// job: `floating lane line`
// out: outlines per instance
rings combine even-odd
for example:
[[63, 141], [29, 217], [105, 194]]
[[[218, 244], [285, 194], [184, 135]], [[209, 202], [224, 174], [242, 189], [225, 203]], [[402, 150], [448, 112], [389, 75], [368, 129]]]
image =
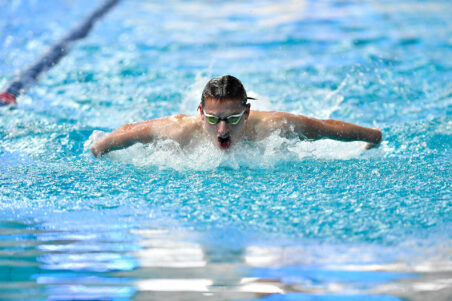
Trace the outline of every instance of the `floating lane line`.
[[34, 83], [36, 82], [39, 75], [56, 65], [65, 55], [69, 53], [75, 41], [85, 38], [88, 34], [96, 22], [100, 19], [121, 0], [107, 0], [96, 9], [59, 41], [55, 44], [42, 56], [34, 63], [19, 73], [17, 77], [6, 85], [5, 92], [0, 93], [0, 106], [11, 105], [17, 105], [17, 101], [16, 98]]

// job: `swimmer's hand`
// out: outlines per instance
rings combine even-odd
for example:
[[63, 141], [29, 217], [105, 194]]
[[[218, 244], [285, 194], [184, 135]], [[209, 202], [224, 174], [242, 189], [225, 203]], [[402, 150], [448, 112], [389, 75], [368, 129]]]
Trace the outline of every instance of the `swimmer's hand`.
[[377, 144], [368, 142], [369, 143], [365, 143], [364, 148], [365, 150], [369, 150], [374, 148], [378, 148], [380, 145], [380, 143]]
[[373, 129], [375, 134], [374, 135], [373, 139], [375, 140], [371, 142], [367, 142], [364, 147], [365, 150], [369, 150], [374, 148], [378, 148], [380, 146], [382, 138], [382, 133], [380, 129]]
[[102, 156], [103, 153], [100, 150], [97, 145], [97, 143], [93, 143], [93, 144], [90, 148], [91, 151], [94, 156], [98, 158], [98, 157]]

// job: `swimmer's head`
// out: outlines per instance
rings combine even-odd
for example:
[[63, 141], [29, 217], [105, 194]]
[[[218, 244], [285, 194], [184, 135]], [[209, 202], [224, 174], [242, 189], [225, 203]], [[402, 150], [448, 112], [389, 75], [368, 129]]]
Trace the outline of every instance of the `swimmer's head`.
[[244, 107], [247, 103], [247, 99], [253, 99], [255, 98], [248, 97], [245, 89], [243, 85], [240, 80], [233, 76], [229, 75], [226, 75], [214, 78], [209, 81], [204, 88], [201, 98], [201, 106], [204, 107], [205, 101], [207, 97], [214, 98], [219, 100], [226, 99], [233, 99], [240, 100], [243, 104]]
[[250, 113], [250, 104], [247, 104], [247, 100], [252, 98], [247, 97], [246, 92], [240, 80], [230, 75], [225, 75], [211, 80], [207, 83], [203, 91], [199, 108], [204, 128], [213, 143], [221, 149], [227, 149], [237, 142], [243, 139], [246, 122]]

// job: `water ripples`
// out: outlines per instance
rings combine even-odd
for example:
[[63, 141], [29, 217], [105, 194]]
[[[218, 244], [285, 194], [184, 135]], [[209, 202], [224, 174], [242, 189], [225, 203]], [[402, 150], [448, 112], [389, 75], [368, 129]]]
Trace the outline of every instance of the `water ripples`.
[[[18, 109], [0, 108], [0, 298], [97, 299], [164, 299], [210, 300], [251, 299], [283, 292], [287, 298], [345, 298], [393, 300], [398, 296], [413, 300], [424, 299], [446, 300], [450, 290], [451, 144], [451, 6], [448, 1], [400, 1], [396, 3], [369, 1], [335, 1], [317, 2], [299, 1], [246, 3], [228, 2], [153, 3], [125, 0], [30, 91], [19, 99]], [[203, 86], [210, 77], [226, 73], [238, 76], [256, 100], [251, 107], [263, 110], [281, 110], [323, 118], [341, 119], [383, 129], [384, 141], [379, 149], [363, 153], [358, 142], [349, 144], [329, 141], [297, 142], [272, 136], [260, 145], [243, 145], [227, 156], [208, 147], [185, 152], [169, 142], [135, 146], [96, 160], [85, 147], [94, 131], [109, 132], [123, 124], [180, 113], [195, 114]], [[11, 79], [14, 71], [25, 67], [96, 4], [92, 1], [66, 2], [43, 8], [38, 1], [0, 1], [0, 85]]]

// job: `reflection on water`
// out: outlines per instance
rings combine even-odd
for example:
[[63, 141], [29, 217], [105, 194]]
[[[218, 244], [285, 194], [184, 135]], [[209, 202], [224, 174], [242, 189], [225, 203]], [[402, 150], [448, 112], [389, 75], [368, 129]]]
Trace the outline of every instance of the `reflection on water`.
[[31, 222], [27, 223], [11, 221], [1, 223], [0, 228], [1, 239], [0, 244], [0, 278], [1, 282], [0, 299], [34, 299], [38, 298], [61, 299], [100, 299], [108, 297], [127, 297], [133, 294], [134, 288], [126, 278], [109, 277], [106, 273], [116, 270], [131, 270], [135, 265], [133, 257], [124, 252], [126, 247], [130, 250], [133, 246], [122, 245], [117, 242], [100, 239], [101, 233], [83, 233], [82, 231], [72, 230], [55, 231], [47, 229], [44, 224]]
[[[171, 300], [223, 300], [244, 299], [293, 300], [289, 298], [317, 298], [322, 301], [331, 298], [353, 298], [369, 300], [399, 300], [394, 296], [407, 297], [413, 300], [421, 300], [426, 296], [435, 296], [436, 300], [445, 300], [450, 294], [452, 268], [447, 260], [435, 263], [427, 259], [417, 263], [411, 258], [394, 262], [377, 262], [375, 249], [361, 247], [353, 250], [354, 246], [332, 246], [315, 244], [308, 242], [304, 245], [275, 246], [247, 245], [228, 254], [229, 261], [217, 261], [209, 243], [199, 243], [198, 234], [186, 230], [165, 228], [109, 231], [102, 228], [93, 228], [90, 233], [84, 232], [84, 226], [80, 229], [67, 227], [62, 231], [51, 230], [48, 223], [5, 221], [0, 224], [0, 299], [13, 299], [43, 298], [64, 300], [81, 299], [116, 299], [121, 298]], [[348, 247], [350, 252], [344, 252], [343, 247]]]

